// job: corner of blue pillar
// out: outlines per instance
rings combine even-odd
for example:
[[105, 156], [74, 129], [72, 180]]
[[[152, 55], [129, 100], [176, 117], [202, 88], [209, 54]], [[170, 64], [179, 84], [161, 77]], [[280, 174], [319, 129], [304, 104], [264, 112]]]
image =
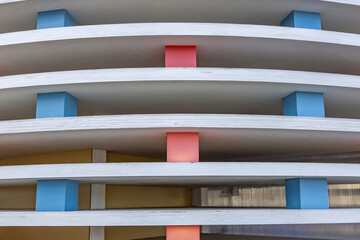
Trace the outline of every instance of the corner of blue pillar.
[[79, 185], [77, 181], [67, 180], [40, 180], [37, 182], [36, 201], [36, 211], [78, 211], [78, 195]]
[[292, 116], [298, 116], [319, 117], [325, 117], [325, 113], [324, 98], [323, 93], [309, 92], [295, 92], [287, 96], [282, 99], [283, 107], [283, 115]]
[[293, 27], [298, 28], [304, 28], [321, 30], [322, 29], [321, 22], [321, 18], [320, 13], [311, 12], [299, 11], [293, 11], [281, 22], [281, 26]]
[[61, 10], [55, 10], [49, 11], [39, 12], [37, 18], [37, 29], [55, 28], [60, 27], [74, 26], [78, 25], [78, 24], [77, 20], [70, 15], [68, 11], [64, 9], [59, 9]]
[[70, 117], [77, 116], [77, 99], [69, 94], [65, 92], [56, 92], [52, 93], [39, 93], [37, 96], [36, 114], [36, 118], [43, 118], [64, 117]]
[[289, 209], [329, 209], [328, 190], [327, 183], [327, 179], [323, 178], [316, 179], [314, 178], [297, 178], [295, 179], [291, 179], [285, 180], [286, 198], [286, 207]]

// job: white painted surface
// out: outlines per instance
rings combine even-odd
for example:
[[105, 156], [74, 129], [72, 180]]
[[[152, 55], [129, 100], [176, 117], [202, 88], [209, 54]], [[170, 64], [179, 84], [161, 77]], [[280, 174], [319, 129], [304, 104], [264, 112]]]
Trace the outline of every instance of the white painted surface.
[[[360, 32], [360, 28], [358, 24], [360, 17], [358, 13], [360, 4], [358, 0], [265, 0], [261, 1], [245, 0], [240, 1], [232, 0], [228, 0], [225, 5], [223, 1], [215, 0], [184, 0], [180, 1], [174, 0], [126, 0], [120, 1], [106, 0], [102, 0], [102, 4], [98, 4], [97, 0], [50, 1], [44, 0], [29, 0], [21, 2], [14, 1], [14, 3], [2, 5], [0, 9], [0, 32], [10, 32], [28, 29], [34, 29], [36, 24], [36, 13], [40, 11], [44, 11], [56, 9], [68, 9], [71, 14], [79, 21], [81, 25], [138, 22], [181, 22], [185, 21], [196, 22], [250, 23], [248, 24], [277, 25], [294, 9], [306, 11], [316, 11], [321, 13], [323, 25], [323, 29], [339, 31]], [[2, 0], [9, 3], [12, 0]]]
[[360, 74], [358, 67], [360, 60], [360, 35], [355, 34], [307, 29], [257, 25], [210, 23], [133, 23], [125, 24], [93, 25], [25, 31], [0, 34], [0, 62], [2, 66], [0, 75], [55, 71], [64, 70], [125, 67], [157, 67], [164, 66], [164, 45], [197, 45], [198, 67], [242, 67], [301, 70], [353, 74]]
[[20, 88], [36, 88], [40, 90], [46, 87], [47, 89], [58, 85], [62, 87], [69, 85], [74, 85], [70, 87], [76, 89], [78, 85], [87, 86], [94, 84], [138, 82], [161, 82], [161, 84], [166, 84], [173, 81], [182, 81], [186, 82], [199, 81], [208, 83], [215, 82], [223, 83], [230, 82], [272, 84], [308, 85], [312, 87], [326, 86], [331, 87], [360, 88], [360, 76], [354, 75], [324, 73], [318, 72], [293, 71], [283, 70], [261, 69], [239, 68], [208, 68], [204, 67], [190, 68], [126, 68], [106, 69], [67, 71], [28, 74], [0, 77], [0, 90], [2, 91]]
[[43, 29], [6, 33], [0, 35], [0, 45], [1, 47], [19, 44], [49, 42], [53, 41], [82, 39], [124, 37], [169, 36], [196, 36], [219, 37], [265, 38], [272, 39], [291, 40], [309, 42], [315, 42], [338, 45], [356, 46], [360, 47], [360, 35], [347, 33], [328, 31], [322, 31], [310, 29], [275, 26], [252, 25], [240, 24], [208, 23], [132, 23], [128, 24], [116, 24], [81, 26]]
[[103, 226], [90, 226], [89, 239], [92, 240], [104, 240], [105, 238], [105, 227]]
[[[356, 5], [354, 6], [360, 5], [360, 2], [359, 4], [358, 0], [314, 0], [314, 3], [318, 2], [316, 1], [328, 2], [344, 4]], [[30, 0], [0, 0], [0, 4], [10, 3], [14, 2], [25, 1], [32, 1]], [[299, 0], [298, 0], [298, 2], [302, 2]]]
[[[328, 178], [328, 183], [356, 183], [360, 182], [360, 164], [309, 163], [278, 163], [272, 162], [268, 163], [254, 162], [211, 162], [189, 163], [154, 163], [115, 163], [83, 164], [60, 164], [38, 165], [10, 166], [4, 166], [0, 167], [0, 186], [14, 185], [35, 184], [37, 180], [52, 179], [66, 179], [77, 180], [83, 183], [105, 183], [110, 184], [133, 185], [217, 185], [256, 184], [282, 184], [284, 179], [295, 178]], [[103, 201], [95, 205], [92, 200], [92, 209], [105, 209], [105, 194], [102, 192], [92, 193], [92, 195]]]
[[4, 157], [79, 149], [93, 148], [104, 149], [120, 153], [165, 158], [166, 142], [166, 132], [179, 132], [194, 131], [200, 133], [200, 155], [202, 161], [219, 159], [223, 160], [236, 159], [240, 157], [272, 155], [303, 154], [314, 153], [359, 151], [358, 143], [360, 135], [360, 120], [348, 119], [301, 117], [280, 116], [220, 114], [151, 114], [135, 115], [92, 116], [88, 117], [74, 117], [4, 121], [0, 121], [0, 142], [4, 147], [0, 148], [0, 156]]
[[[91, 209], [105, 209], [105, 203], [106, 189], [106, 185], [104, 184], [91, 184]], [[71, 169], [68, 170], [71, 171]]]
[[130, 115], [90, 116], [76, 117], [50, 118], [18, 120], [0, 121], [0, 135], [32, 133], [49, 133], [50, 135], [65, 131], [109, 130], [128, 129], [170, 129], [175, 129], [186, 132], [192, 129], [259, 129], [284, 130], [309, 131], [342, 132], [360, 133], [360, 120], [354, 119], [329, 118], [311, 117], [283, 116], [252, 115], [230, 114], [132, 114]]
[[0, 0], [0, 4], [4, 4], [18, 2], [27, 1], [25, 0]]
[[[91, 209], [105, 209], [106, 188], [106, 184], [92, 184], [91, 187]], [[94, 149], [92, 149], [92, 163], [106, 163], [107, 154], [106, 150]], [[90, 164], [86, 164], [93, 168], [97, 166]], [[73, 169], [72, 167], [68, 166], [69, 167], [70, 167], [68, 171], [72, 171]]]
[[110, 210], [86, 211], [61, 212], [0, 211], [0, 226], [155, 226], [178, 225], [265, 225], [269, 224], [273, 225], [284, 224], [326, 224], [349, 223], [360, 223], [360, 209], [354, 209], [309, 210], [267, 209], [262, 210], [234, 209], [220, 209], [216, 208], [212, 209], [194, 209], [150, 209]]
[[[106, 184], [91, 184], [91, 209], [94, 210], [105, 209], [106, 199]], [[89, 239], [92, 240], [104, 240], [105, 238], [105, 227], [103, 226], [90, 226]], [[92, 163], [106, 163], [107, 155], [107, 154], [106, 150], [94, 149], [92, 149]]]
[[320, 0], [324, 2], [329, 2], [341, 4], [347, 4], [351, 5], [360, 6], [360, 2], [357, 0]]
[[360, 118], [360, 96], [358, 92], [360, 87], [360, 76], [296, 71], [232, 68], [119, 68], [115, 69], [84, 70], [76, 71], [53, 72], [0, 77], [0, 119], [12, 119], [31, 118], [35, 117], [36, 94], [40, 92], [46, 92], [67, 91], [80, 100], [78, 111], [80, 115], [89, 115], [139, 113], [235, 113], [281, 115], [282, 111], [281, 99], [294, 91], [309, 91], [324, 92], [326, 105], [326, 116], [333, 117]]
[[92, 149], [92, 163], [106, 163], [107, 158], [107, 154], [106, 150], [98, 149]]

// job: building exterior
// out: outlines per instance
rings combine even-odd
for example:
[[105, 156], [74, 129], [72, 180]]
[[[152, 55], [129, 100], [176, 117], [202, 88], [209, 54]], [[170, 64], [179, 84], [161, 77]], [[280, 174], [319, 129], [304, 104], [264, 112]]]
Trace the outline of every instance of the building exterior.
[[121, 240], [140, 239], [165, 240], [302, 239], [360, 239], [360, 94], [360, 0], [132, 0], [1, 0], [0, 5], [0, 240], [7, 240]]

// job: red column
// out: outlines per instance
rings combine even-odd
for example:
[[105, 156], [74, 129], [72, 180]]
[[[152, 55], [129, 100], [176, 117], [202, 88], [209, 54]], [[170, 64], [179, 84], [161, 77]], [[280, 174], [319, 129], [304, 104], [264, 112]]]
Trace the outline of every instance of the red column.
[[196, 46], [166, 46], [165, 49], [165, 67], [196, 67]]
[[[167, 162], [199, 162], [199, 133], [187, 133], [167, 133]], [[166, 226], [166, 240], [200, 240], [200, 226], [194, 225], [196, 226]]]
[[185, 132], [187, 133], [167, 133], [167, 162], [199, 162], [199, 133], [191, 133]]
[[166, 240], [200, 240], [200, 226], [167, 226], [166, 229]]

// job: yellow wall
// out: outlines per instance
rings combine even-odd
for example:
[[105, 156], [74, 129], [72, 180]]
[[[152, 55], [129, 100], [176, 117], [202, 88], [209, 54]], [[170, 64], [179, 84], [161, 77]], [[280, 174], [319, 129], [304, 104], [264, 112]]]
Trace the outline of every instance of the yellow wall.
[[[62, 152], [45, 154], [26, 156], [13, 158], [3, 159], [0, 160], [0, 165], [19, 165], [42, 164], [50, 164], [73, 163], [91, 163], [92, 155], [92, 149], [86, 149], [84, 150], [79, 150]], [[36, 193], [36, 186], [21, 186], [17, 187], [0, 187], [0, 209], [17, 210], [31, 210], [35, 209]], [[80, 184], [79, 189], [79, 209], [90, 209], [90, 184]]]
[[139, 157], [135, 156], [125, 155], [114, 153], [107, 152], [107, 162], [165, 162], [165, 160], [152, 158]]
[[[18, 187], [0, 187], [0, 210], [35, 210], [36, 194], [36, 186], [22, 186]], [[82, 210], [90, 209], [90, 184], [80, 184], [79, 189], [79, 209]], [[1, 234], [0, 237], [1, 240]]]
[[0, 227], [0, 239], [3, 240], [89, 240], [89, 227]]
[[123, 240], [140, 239], [144, 238], [161, 237], [166, 235], [166, 231], [165, 227], [160, 226], [158, 227], [106, 227], [105, 230], [105, 239], [108, 240]]
[[[107, 185], [106, 196], [106, 208], [110, 209], [123, 208], [171, 207], [188, 207], [192, 205], [192, 194], [191, 189], [187, 188], [156, 187]], [[37, 239], [41, 240], [45, 239], [58, 240], [88, 240], [89, 236], [89, 227], [0, 227], [0, 240], [30, 240]], [[0, 159], [0, 165], [54, 164], [67, 163], [91, 163], [92, 152], [91, 149], [53, 153], [36, 155], [4, 159]], [[36, 198], [36, 186], [21, 186], [19, 187], [0, 187], [0, 210], [34, 210]], [[165, 227], [105, 227], [106, 240], [127, 240], [165, 236]], [[123, 155], [112, 153], [107, 153], [107, 162], [161, 162], [165, 160]], [[79, 210], [90, 209], [90, 193], [91, 189], [90, 184], [81, 184], [79, 191]]]
[[80, 150], [61, 152], [44, 154], [19, 157], [14, 158], [0, 159], [0, 166], [7, 165], [19, 165], [42, 164], [54, 164], [77, 163], [91, 163], [92, 159], [92, 149], [86, 149], [84, 150]]
[[127, 208], [137, 208], [178, 207], [188, 207], [192, 206], [192, 192], [190, 188], [162, 187], [127, 186], [107, 185], [106, 190], [106, 209]]

